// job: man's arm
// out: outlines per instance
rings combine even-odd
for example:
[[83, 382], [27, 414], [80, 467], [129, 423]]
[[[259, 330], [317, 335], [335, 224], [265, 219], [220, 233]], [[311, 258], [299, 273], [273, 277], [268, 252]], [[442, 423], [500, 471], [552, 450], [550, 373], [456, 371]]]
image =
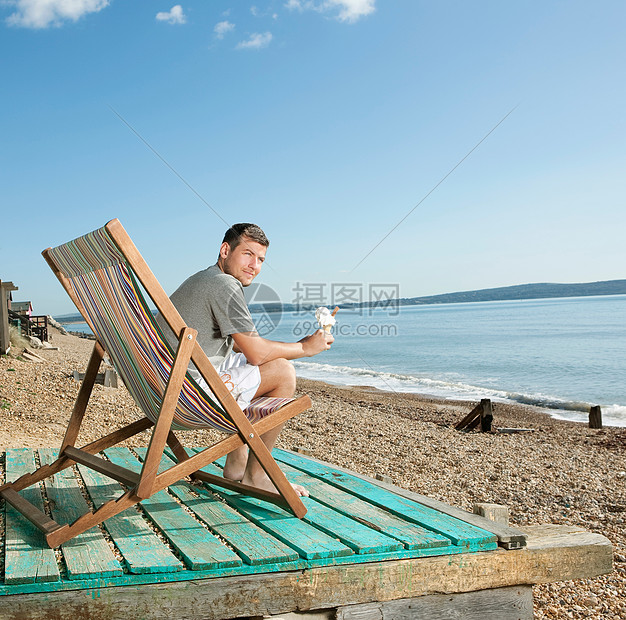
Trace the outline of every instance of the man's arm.
[[290, 360], [305, 357], [310, 357], [330, 348], [331, 343], [335, 340], [333, 336], [319, 330], [295, 343], [286, 343], [264, 339], [254, 332], [231, 334], [237, 349], [244, 355], [249, 363], [257, 366], [275, 359], [282, 358]]

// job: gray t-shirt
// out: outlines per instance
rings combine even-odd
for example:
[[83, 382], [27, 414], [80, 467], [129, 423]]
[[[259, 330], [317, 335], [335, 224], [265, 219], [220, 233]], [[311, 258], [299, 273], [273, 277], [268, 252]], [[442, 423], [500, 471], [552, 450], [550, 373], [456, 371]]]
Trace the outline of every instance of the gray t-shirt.
[[[233, 350], [232, 334], [257, 331], [255, 327], [245, 300], [242, 284], [234, 277], [223, 272], [216, 264], [191, 276], [171, 295], [170, 299], [188, 326], [198, 331], [198, 342], [214, 366], [218, 367]], [[161, 316], [157, 314], [157, 321], [173, 346], [177, 347], [177, 340]]]

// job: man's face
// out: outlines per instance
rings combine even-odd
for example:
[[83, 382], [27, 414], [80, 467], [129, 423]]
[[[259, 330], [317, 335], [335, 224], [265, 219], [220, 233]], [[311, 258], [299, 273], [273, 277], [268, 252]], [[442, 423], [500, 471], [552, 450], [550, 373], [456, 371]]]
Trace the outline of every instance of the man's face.
[[267, 248], [261, 244], [253, 240], [246, 236], [243, 236], [239, 244], [232, 250], [227, 243], [223, 243], [220, 249], [220, 266], [224, 272], [236, 278], [244, 287], [249, 286], [260, 271], [264, 260]]

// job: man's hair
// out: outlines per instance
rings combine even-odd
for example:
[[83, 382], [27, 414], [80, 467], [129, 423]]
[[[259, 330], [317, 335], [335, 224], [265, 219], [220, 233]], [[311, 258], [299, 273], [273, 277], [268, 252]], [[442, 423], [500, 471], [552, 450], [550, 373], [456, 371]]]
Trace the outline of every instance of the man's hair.
[[258, 243], [266, 247], [268, 247], [270, 243], [262, 229], [257, 225], [250, 223], [238, 223], [233, 225], [227, 230], [223, 239], [222, 243], [226, 242], [230, 246], [231, 250], [235, 249], [240, 243], [242, 241], [242, 237], [245, 236]]

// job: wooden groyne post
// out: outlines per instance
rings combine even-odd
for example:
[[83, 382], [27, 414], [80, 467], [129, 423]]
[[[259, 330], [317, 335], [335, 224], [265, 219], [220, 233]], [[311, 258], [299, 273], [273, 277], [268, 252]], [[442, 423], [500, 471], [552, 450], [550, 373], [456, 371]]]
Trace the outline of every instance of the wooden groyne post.
[[455, 426], [455, 430], [472, 430], [480, 424], [482, 432], [490, 432], [492, 429], [493, 413], [492, 404], [490, 399], [481, 399], [480, 403]]
[[8, 313], [10, 296], [11, 292], [19, 289], [13, 283], [0, 280], [0, 354], [4, 355], [8, 353], [10, 349], [10, 338]]
[[597, 405], [590, 408], [589, 417], [589, 428], [596, 429], [602, 429], [602, 415], [600, 406]]

